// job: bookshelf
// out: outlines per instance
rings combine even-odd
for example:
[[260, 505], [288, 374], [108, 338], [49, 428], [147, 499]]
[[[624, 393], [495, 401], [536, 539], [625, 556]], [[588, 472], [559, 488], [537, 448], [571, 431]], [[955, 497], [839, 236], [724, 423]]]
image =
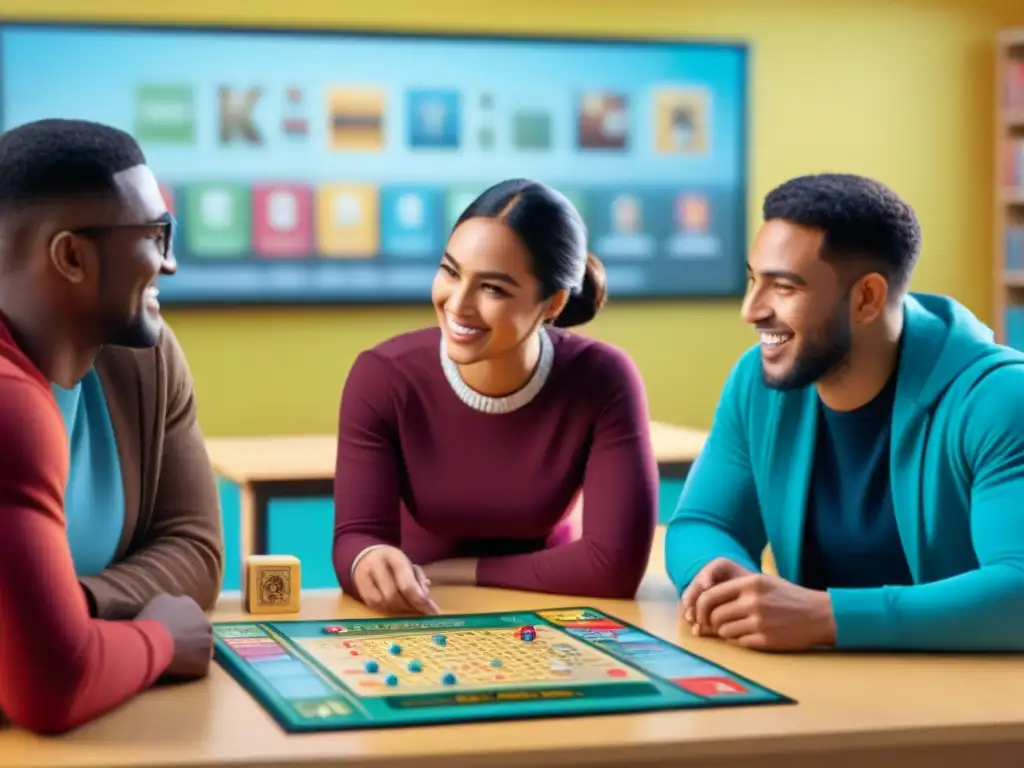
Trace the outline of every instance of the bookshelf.
[[1000, 342], [1024, 350], [1024, 28], [1005, 31], [999, 35], [997, 47], [996, 168], [996, 256], [994, 260], [995, 286], [996, 333]]

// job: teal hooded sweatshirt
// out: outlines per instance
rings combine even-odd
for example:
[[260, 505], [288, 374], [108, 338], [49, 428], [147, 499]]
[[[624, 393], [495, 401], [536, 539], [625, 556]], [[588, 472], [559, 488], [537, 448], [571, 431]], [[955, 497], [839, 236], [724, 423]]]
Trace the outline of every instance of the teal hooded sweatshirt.
[[[909, 294], [904, 303], [905, 322], [891, 420], [890, 485], [897, 528], [913, 584], [829, 589], [835, 619], [837, 648], [942, 651], [1024, 651], [1024, 354], [994, 343], [993, 333], [961, 305], [940, 295]], [[679, 594], [707, 562], [722, 556], [757, 572], [765, 545], [770, 545], [780, 577], [799, 584], [810, 483], [814, 466], [819, 400], [815, 387], [786, 391], [772, 390], [763, 383], [759, 348], [755, 347], [743, 355], [727, 379], [706, 445], [691, 470], [666, 533], [665, 554], [667, 571]]]

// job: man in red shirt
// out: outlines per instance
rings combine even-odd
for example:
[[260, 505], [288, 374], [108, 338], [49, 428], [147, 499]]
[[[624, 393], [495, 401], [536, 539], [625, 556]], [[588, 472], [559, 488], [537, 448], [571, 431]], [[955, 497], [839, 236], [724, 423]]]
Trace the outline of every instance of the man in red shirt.
[[198, 677], [207, 674], [213, 646], [210, 623], [193, 597], [156, 594], [131, 621], [92, 619], [88, 595], [75, 570], [66, 530], [65, 497], [69, 474], [69, 437], [51, 386], [71, 389], [92, 369], [104, 345], [118, 342], [137, 347], [160, 344], [161, 326], [153, 286], [159, 275], [174, 272], [173, 252], [168, 246], [172, 223], [154, 177], [135, 141], [123, 131], [84, 121], [48, 120], [24, 125], [0, 135], [0, 436], [0, 656], [0, 714], [19, 726], [42, 733], [64, 732], [107, 712], [165, 676]]

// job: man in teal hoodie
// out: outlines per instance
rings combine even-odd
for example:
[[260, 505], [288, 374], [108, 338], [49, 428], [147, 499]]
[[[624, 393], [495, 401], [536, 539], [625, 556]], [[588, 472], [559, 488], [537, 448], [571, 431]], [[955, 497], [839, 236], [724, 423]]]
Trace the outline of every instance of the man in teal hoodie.
[[[693, 632], [764, 650], [804, 650], [815, 648], [969, 651], [1024, 651], [1024, 355], [994, 343], [992, 332], [961, 305], [948, 298], [906, 291], [920, 247], [920, 228], [912, 209], [881, 183], [852, 175], [824, 174], [793, 179], [771, 192], [764, 202], [764, 219], [748, 261], [750, 286], [741, 315], [760, 334], [760, 344], [743, 355], [727, 379], [706, 446], [692, 470], [666, 534], [666, 569], [680, 594], [680, 612]], [[762, 573], [759, 563], [769, 543], [779, 576]]]

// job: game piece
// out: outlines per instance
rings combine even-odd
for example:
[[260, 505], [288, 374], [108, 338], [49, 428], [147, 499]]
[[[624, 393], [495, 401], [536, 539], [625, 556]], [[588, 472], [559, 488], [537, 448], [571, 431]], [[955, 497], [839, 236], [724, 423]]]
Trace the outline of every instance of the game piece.
[[437, 645], [441, 646], [445, 646], [447, 643], [447, 639], [445, 635], [441, 634], [435, 634], [432, 638], [433, 642]]
[[396, 656], [401, 655], [402, 650], [400, 645], [396, 643], [392, 643], [388, 649], [389, 653]]
[[[288, 732], [332, 731], [559, 716], [586, 716], [601, 713], [632, 713], [791, 702], [788, 698], [633, 626], [591, 608], [568, 608], [548, 611], [415, 617], [312, 621], [266, 619], [214, 624], [215, 660]], [[500, 713], [495, 712], [493, 701], [501, 701]]]
[[243, 580], [243, 606], [246, 611], [253, 614], [271, 614], [294, 613], [300, 611], [301, 567], [299, 559], [289, 555], [271, 555], [248, 555], [245, 560], [245, 572]]

